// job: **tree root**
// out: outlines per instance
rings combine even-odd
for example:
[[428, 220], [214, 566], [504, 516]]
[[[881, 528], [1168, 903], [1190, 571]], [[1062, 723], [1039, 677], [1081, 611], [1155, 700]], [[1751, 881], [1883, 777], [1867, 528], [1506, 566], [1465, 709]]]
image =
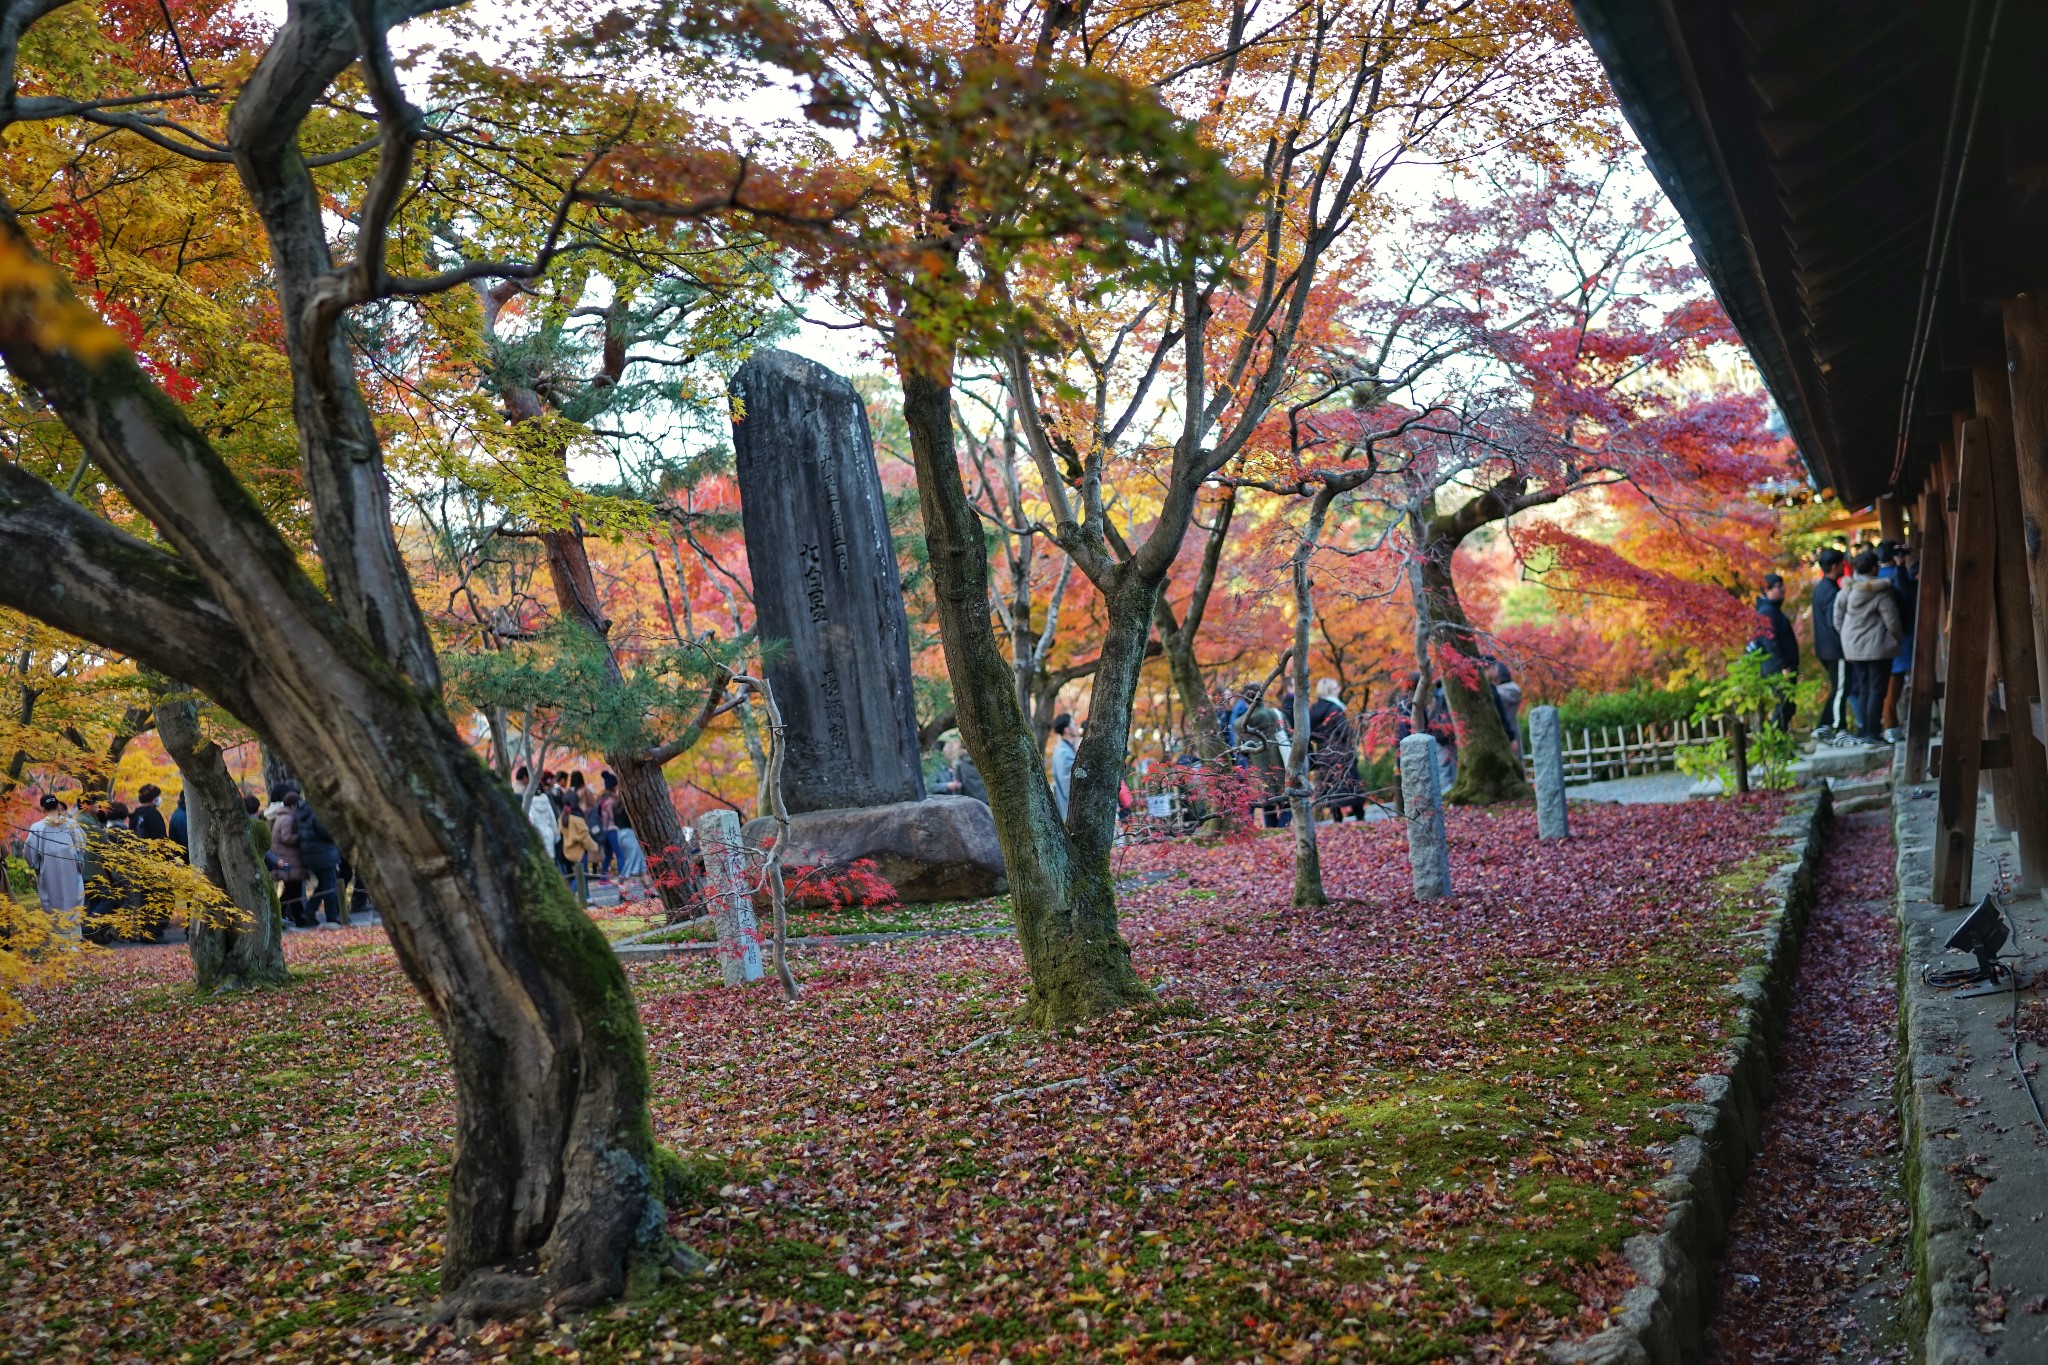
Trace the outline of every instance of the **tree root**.
[[[465, 1325], [493, 1319], [518, 1317], [542, 1311], [563, 1312], [589, 1308], [621, 1297], [638, 1278], [630, 1272], [624, 1278], [596, 1275], [562, 1284], [540, 1274], [497, 1269], [476, 1271], [433, 1306], [428, 1322], [432, 1326], [453, 1325], [462, 1332]], [[657, 1277], [665, 1272], [685, 1276], [705, 1273], [714, 1264], [692, 1248], [671, 1238], [661, 1250], [647, 1253], [641, 1265], [651, 1266]]]

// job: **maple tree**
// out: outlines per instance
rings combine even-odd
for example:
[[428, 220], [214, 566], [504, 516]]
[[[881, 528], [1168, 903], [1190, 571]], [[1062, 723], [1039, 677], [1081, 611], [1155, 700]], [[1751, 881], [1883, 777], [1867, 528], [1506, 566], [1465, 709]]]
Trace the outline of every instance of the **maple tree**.
[[[1527, 791], [1481, 664], [1492, 648], [1461, 602], [1453, 567], [1459, 549], [1481, 529], [1506, 525], [1519, 562], [1557, 586], [1654, 598], [1670, 632], [1692, 630], [1696, 644], [1717, 648], [1751, 629], [1743, 583], [1756, 581], [1774, 557], [1762, 544], [1777, 529], [1771, 507], [1758, 494], [1789, 475], [1788, 444], [1768, 429], [1766, 404], [1755, 387], [1711, 380], [1711, 357], [1733, 345], [1735, 335], [1691, 262], [1676, 260], [1677, 224], [1627, 171], [1634, 152], [1616, 143], [1587, 166], [1491, 161], [1475, 172], [1473, 189], [1444, 196], [1390, 262], [1395, 287], [1368, 301], [1353, 324], [1364, 347], [1359, 371], [1374, 393], [1419, 418], [1406, 427], [1402, 457], [1359, 493], [1383, 510], [1382, 531], [1399, 559], [1414, 617], [1417, 714], [1440, 685], [1456, 721], [1459, 773], [1446, 798], [1456, 803], [1505, 800]], [[1596, 497], [1634, 522], [1637, 553], [1628, 553], [1528, 513]], [[1661, 540], [1662, 558], [1639, 550]]]
[[[1264, 28], [1240, 8], [986, 5], [967, 11], [847, 16], [819, 59], [844, 103], [873, 117], [852, 127], [874, 169], [856, 221], [812, 239], [818, 277], [886, 336], [901, 384], [959, 726], [988, 786], [1034, 982], [1031, 1016], [1046, 1024], [1074, 1020], [1145, 997], [1118, 931], [1109, 863], [1135, 691], [1161, 594], [1205, 482], [1241, 454], [1293, 377], [1314, 290], [1382, 178], [1408, 153], [1512, 122], [1513, 100], [1554, 95], [1591, 69], [1556, 60], [1570, 23], [1561, 6], [1510, 6], [1511, 13], [1400, 6], [1305, 6]], [[1050, 517], [1046, 533], [1101, 596], [1103, 627], [1068, 817], [1062, 823], [1045, 780], [1040, 746], [989, 612], [988, 547], [962, 475], [952, 404], [956, 362], [980, 355], [1003, 374]], [[1123, 490], [1138, 515], [1127, 534], [1107, 510]], [[1170, 436], [1137, 418], [1164, 404]]]

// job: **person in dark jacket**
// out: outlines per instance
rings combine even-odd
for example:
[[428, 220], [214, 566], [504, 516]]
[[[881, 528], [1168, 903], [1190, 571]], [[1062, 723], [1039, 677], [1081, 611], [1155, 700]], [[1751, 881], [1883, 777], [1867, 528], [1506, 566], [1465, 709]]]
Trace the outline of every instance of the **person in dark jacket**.
[[338, 893], [338, 878], [342, 859], [338, 844], [312, 807], [303, 797], [296, 809], [296, 827], [300, 860], [306, 872], [315, 881], [315, 890], [307, 905], [307, 916], [316, 923], [323, 907], [330, 923], [338, 926], [346, 922]]
[[144, 839], [166, 839], [170, 837], [164, 817], [157, 805], [162, 791], [156, 784], [144, 784], [137, 793], [137, 804], [129, 814], [128, 822], [130, 830], [137, 836]]
[[1310, 707], [1309, 724], [1312, 746], [1310, 760], [1317, 788], [1317, 804], [1327, 809], [1332, 819], [1340, 822], [1355, 811], [1359, 820], [1365, 817], [1365, 803], [1356, 779], [1356, 734], [1343, 704], [1341, 684], [1335, 677], [1325, 677], [1316, 683], [1317, 698]]
[[[1764, 577], [1764, 594], [1757, 599], [1756, 610], [1761, 620], [1755, 644], [1765, 655], [1763, 674], [1767, 677], [1782, 673], [1796, 676], [1799, 666], [1799, 646], [1792, 622], [1781, 607], [1787, 591], [1782, 576], [1772, 572]], [[1794, 708], [1790, 699], [1780, 701], [1774, 709], [1772, 724], [1781, 731], [1789, 727]]]
[[1824, 742], [1849, 731], [1847, 669], [1838, 632], [1833, 623], [1832, 612], [1847, 559], [1839, 549], [1826, 548], [1817, 555], [1816, 563], [1820, 576], [1811, 593], [1811, 615], [1814, 653], [1828, 682], [1829, 693], [1821, 709], [1815, 737]]
[[168, 821], [168, 838], [185, 851], [189, 860], [188, 835], [188, 820], [185, 794], [181, 791], [177, 804]]

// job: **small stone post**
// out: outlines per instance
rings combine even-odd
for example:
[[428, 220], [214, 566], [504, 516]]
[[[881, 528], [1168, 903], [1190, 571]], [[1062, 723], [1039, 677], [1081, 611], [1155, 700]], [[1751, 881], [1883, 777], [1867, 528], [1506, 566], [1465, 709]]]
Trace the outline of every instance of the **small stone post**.
[[714, 920], [718, 958], [725, 985], [737, 985], [763, 978], [763, 966], [750, 889], [745, 874], [746, 857], [737, 815], [729, 809], [719, 808], [707, 812], [697, 821], [697, 834], [704, 853], [708, 879], [716, 900]]
[[1557, 707], [1545, 705], [1534, 708], [1529, 715], [1534, 765], [1534, 780], [1537, 808], [1539, 837], [1544, 840], [1569, 838], [1569, 827], [1563, 763], [1561, 726]]
[[1452, 894], [1445, 829], [1437, 741], [1429, 734], [1415, 734], [1402, 739], [1399, 748], [1399, 763], [1414, 890], [1418, 899], [1441, 899]]

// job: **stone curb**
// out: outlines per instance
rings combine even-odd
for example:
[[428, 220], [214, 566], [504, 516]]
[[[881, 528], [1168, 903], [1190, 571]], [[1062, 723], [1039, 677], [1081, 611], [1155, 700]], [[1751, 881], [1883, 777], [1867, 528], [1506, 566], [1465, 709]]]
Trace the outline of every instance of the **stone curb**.
[[[790, 947], [860, 946], [966, 937], [989, 937], [1005, 935], [1015, 932], [1010, 926], [791, 937], [788, 941]], [[623, 960], [645, 957], [673, 956], [715, 952], [718, 946], [715, 940], [694, 940], [682, 942], [633, 944], [615, 948], [616, 955]]]
[[1999, 1345], [1978, 1330], [1976, 1277], [1982, 1266], [1971, 1245], [1984, 1224], [1956, 1180], [1947, 1173], [1943, 1156], [1932, 1151], [1935, 1134], [1946, 1132], [1953, 1139], [1953, 1122], [1962, 1116], [1956, 1102], [1937, 1088], [1949, 1079], [1948, 1057], [1933, 1036], [1937, 1031], [1925, 1001], [1916, 1008], [1912, 969], [1916, 947], [1907, 910], [1909, 889], [1926, 881], [1925, 869], [1913, 863], [1930, 855], [1907, 823], [1934, 803], [1919, 797], [1929, 786], [1902, 789], [1894, 806], [1895, 906], [1901, 938], [1900, 1029], [1901, 1046], [1895, 1087], [1902, 1131], [1906, 1193], [1911, 1209], [1916, 1359], [1930, 1365], [1983, 1362]]
[[1655, 1186], [1669, 1208], [1661, 1232], [1628, 1238], [1621, 1252], [1641, 1282], [1624, 1296], [1612, 1326], [1587, 1339], [1551, 1347], [1548, 1357], [1559, 1365], [1687, 1365], [1705, 1358], [1704, 1334], [1716, 1287], [1718, 1260], [1746, 1167], [1758, 1144], [1773, 1085], [1773, 1061], [1784, 1030], [1806, 922], [1813, 903], [1822, 851], [1833, 814], [1831, 793], [1822, 786], [1793, 796], [1791, 810], [1774, 832], [1791, 856], [1765, 883], [1775, 907], [1760, 932], [1764, 952], [1729, 988], [1743, 1000], [1718, 1072], [1697, 1080], [1700, 1103], [1678, 1106], [1691, 1119], [1693, 1131], [1670, 1145], [1671, 1172]]

